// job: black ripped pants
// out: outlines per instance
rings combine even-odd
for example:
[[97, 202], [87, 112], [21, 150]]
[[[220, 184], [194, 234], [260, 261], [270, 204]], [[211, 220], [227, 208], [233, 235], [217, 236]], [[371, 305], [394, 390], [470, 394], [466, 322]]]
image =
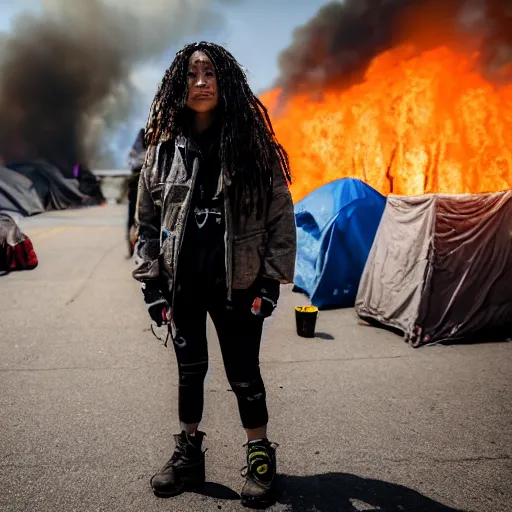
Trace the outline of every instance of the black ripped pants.
[[217, 332], [227, 377], [237, 398], [240, 416], [244, 428], [252, 429], [264, 426], [268, 421], [265, 389], [260, 372], [259, 355], [263, 324], [263, 319], [252, 314], [251, 307], [256, 294], [254, 289], [233, 292], [232, 301], [228, 309], [225, 277], [224, 254], [224, 226], [221, 218], [210, 215], [205, 224], [199, 228], [191, 211], [191, 221], [187, 226], [179, 263], [177, 289], [174, 305], [174, 319], [176, 327], [176, 335], [174, 345], [179, 371], [179, 417], [181, 422], [187, 424], [201, 423], [204, 403], [204, 382], [208, 368], [208, 355], [206, 331], [207, 313], [211, 316]]

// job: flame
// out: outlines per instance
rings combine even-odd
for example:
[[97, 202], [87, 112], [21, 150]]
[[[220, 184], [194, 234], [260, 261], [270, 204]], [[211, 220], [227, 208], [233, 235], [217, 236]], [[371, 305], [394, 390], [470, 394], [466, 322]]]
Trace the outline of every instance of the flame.
[[384, 194], [418, 195], [426, 193], [482, 193], [512, 188], [512, 85], [499, 88], [484, 77], [477, 65], [478, 54], [469, 55], [446, 47], [420, 52], [411, 44], [405, 44], [377, 56], [368, 68], [363, 82], [344, 90], [326, 90], [318, 100], [304, 95], [292, 97], [280, 106], [280, 90], [269, 91], [261, 99], [268, 108], [278, 139], [289, 153], [294, 181], [291, 190], [296, 202], [321, 185], [343, 177], [357, 177]]

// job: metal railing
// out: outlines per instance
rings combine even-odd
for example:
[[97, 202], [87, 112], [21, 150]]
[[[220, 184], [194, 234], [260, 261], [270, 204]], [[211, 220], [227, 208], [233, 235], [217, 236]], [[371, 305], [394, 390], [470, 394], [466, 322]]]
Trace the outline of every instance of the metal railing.
[[92, 171], [95, 176], [102, 178], [108, 177], [109, 178], [120, 178], [127, 177], [131, 175], [131, 171], [128, 169], [116, 169], [112, 170], [94, 170]]

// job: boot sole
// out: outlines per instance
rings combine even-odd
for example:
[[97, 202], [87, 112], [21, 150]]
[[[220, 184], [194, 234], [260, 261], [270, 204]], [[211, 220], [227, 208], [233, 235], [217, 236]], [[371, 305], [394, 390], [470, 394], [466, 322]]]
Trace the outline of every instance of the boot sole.
[[247, 498], [242, 497], [241, 502], [242, 506], [252, 509], [265, 509], [273, 505], [277, 502], [277, 498], [273, 492], [269, 494], [264, 496], [260, 498], [246, 497]]
[[165, 492], [157, 490], [153, 487], [151, 487], [153, 492], [156, 497], [163, 498], [170, 498], [175, 497], [185, 492], [190, 491], [194, 491], [204, 486], [205, 482], [184, 482], [181, 487], [173, 491], [169, 492]]
[[274, 486], [258, 497], [254, 496], [245, 496], [241, 493], [241, 503], [243, 507], [254, 509], [265, 509], [274, 505], [275, 505], [278, 500], [279, 496], [279, 492], [275, 485], [274, 481]]

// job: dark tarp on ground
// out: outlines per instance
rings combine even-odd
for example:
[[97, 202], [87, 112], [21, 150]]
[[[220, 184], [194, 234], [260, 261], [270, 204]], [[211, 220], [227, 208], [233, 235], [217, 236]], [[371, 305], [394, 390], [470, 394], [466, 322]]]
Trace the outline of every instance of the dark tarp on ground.
[[0, 273], [4, 274], [13, 271], [26, 270], [30, 270], [38, 266], [38, 261], [30, 239], [22, 233], [14, 220], [8, 214], [0, 213]]
[[35, 187], [31, 180], [19, 173], [0, 166], [0, 211], [6, 211], [19, 213], [25, 216], [35, 215], [43, 212], [44, 208], [40, 198], [35, 189]]
[[8, 168], [23, 175], [32, 181], [34, 187], [40, 198], [45, 210], [60, 210], [74, 207], [85, 206], [88, 202], [88, 198], [79, 189], [79, 185], [77, 179], [66, 179], [57, 168], [47, 163], [38, 161], [25, 163], [7, 164]]
[[360, 279], [386, 203], [386, 198], [369, 186], [357, 179], [344, 178], [320, 187], [294, 206], [297, 229], [297, 254], [295, 276], [295, 286], [308, 294], [313, 305], [320, 308], [333, 307], [353, 307]]
[[484, 331], [492, 331], [512, 325], [512, 190], [497, 193], [468, 195], [426, 195], [418, 197], [388, 197], [386, 208], [362, 277], [356, 301], [356, 311], [362, 318], [402, 330], [409, 344], [416, 346], [430, 343], [466, 339]]

